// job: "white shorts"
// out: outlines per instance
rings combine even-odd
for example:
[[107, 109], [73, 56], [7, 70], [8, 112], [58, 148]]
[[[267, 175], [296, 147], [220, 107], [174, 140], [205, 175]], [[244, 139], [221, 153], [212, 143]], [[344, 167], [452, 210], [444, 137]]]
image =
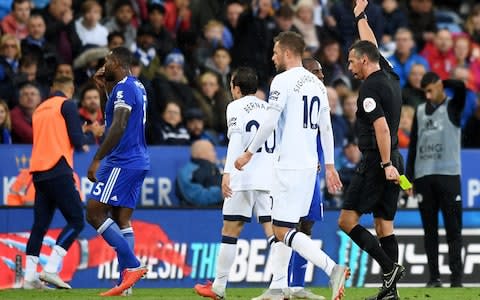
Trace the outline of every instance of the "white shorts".
[[272, 200], [268, 191], [254, 190], [248, 190], [246, 191], [234, 191], [231, 198], [226, 198], [223, 203], [223, 219], [227, 221], [239, 221], [250, 222], [254, 210], [259, 223], [271, 222], [271, 216]]
[[311, 203], [314, 190], [317, 171], [317, 168], [305, 169], [280, 169], [274, 168], [274, 177], [272, 191], [273, 202], [272, 215], [274, 225], [282, 227], [294, 227], [299, 221], [301, 217], [308, 215], [309, 210]]

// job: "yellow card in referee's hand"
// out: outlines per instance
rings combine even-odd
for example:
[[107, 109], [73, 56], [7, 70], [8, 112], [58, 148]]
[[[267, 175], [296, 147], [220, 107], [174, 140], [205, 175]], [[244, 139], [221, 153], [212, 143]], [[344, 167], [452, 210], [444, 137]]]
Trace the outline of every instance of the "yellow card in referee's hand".
[[408, 190], [408, 189], [412, 188], [412, 184], [411, 183], [405, 175], [401, 175], [399, 178], [399, 183], [400, 187], [404, 190]]

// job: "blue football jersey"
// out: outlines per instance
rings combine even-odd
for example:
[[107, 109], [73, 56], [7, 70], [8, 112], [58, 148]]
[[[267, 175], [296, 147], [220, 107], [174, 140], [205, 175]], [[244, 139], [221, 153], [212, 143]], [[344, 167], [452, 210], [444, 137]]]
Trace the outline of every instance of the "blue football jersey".
[[146, 111], [147, 101], [147, 97], [145, 89], [142, 83], [132, 76], [127, 76], [116, 84], [108, 98], [105, 109], [106, 131], [107, 134], [113, 120], [114, 112], [115, 107], [124, 107], [131, 111], [127, 126], [121, 139], [106, 157], [105, 161], [105, 165], [111, 167], [118, 167], [128, 169], [133, 169], [148, 170], [150, 167], [150, 161], [147, 149], [145, 137]]

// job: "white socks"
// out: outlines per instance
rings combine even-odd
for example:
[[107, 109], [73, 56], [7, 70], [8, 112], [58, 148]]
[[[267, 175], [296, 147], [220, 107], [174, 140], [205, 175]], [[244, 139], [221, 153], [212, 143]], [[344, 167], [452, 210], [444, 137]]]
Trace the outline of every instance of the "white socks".
[[216, 276], [212, 286], [213, 291], [218, 295], [222, 296], [224, 295], [231, 267], [233, 265], [236, 255], [237, 244], [221, 243], [219, 253], [217, 260], [216, 271]]
[[39, 260], [38, 256], [27, 255], [26, 258], [25, 277], [24, 276], [25, 281], [34, 281], [38, 278], [37, 269], [37, 265]]
[[302, 256], [306, 259], [311, 262], [318, 267], [325, 271], [325, 272], [329, 277], [331, 274], [333, 269], [336, 264], [323, 250], [318, 248], [318, 247], [308, 236], [301, 232], [296, 232], [291, 243], [291, 247]]
[[281, 289], [288, 288], [288, 267], [292, 251], [293, 250], [282, 242], [277, 242], [273, 244], [272, 243], [270, 255], [272, 255], [272, 263], [273, 261], [272, 270], [272, 279], [270, 284], [269, 289]]
[[55, 273], [59, 272], [60, 265], [63, 261], [63, 257], [66, 255], [67, 251], [61, 247], [57, 245], [55, 245], [52, 250], [50, 256], [46, 265], [44, 268], [44, 271], [50, 273]]

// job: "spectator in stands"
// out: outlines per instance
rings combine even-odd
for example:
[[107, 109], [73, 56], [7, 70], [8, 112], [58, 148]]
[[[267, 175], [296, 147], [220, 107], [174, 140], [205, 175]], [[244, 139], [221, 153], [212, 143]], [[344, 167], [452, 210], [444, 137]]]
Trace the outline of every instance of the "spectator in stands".
[[426, 59], [422, 56], [416, 53], [415, 46], [412, 33], [409, 29], [405, 28], [399, 28], [396, 33], [395, 36], [396, 49], [393, 55], [387, 58], [392, 65], [393, 69], [400, 79], [400, 84], [403, 88], [407, 82], [408, 75], [413, 64], [422, 64], [426, 70], [429, 70], [429, 65]]
[[165, 27], [165, 9], [163, 5], [156, 3], [151, 3], [148, 7], [148, 22], [152, 27], [154, 34], [154, 42], [159, 62], [162, 62], [166, 55], [171, 52], [175, 45], [175, 41], [169, 31]]
[[134, 8], [132, 2], [129, 0], [119, 0], [115, 2], [113, 10], [113, 15], [105, 25], [109, 32], [117, 31], [123, 34], [124, 40], [124, 44], [128, 47], [135, 42], [136, 34], [136, 30], [132, 23], [134, 16]]
[[27, 82], [35, 83], [35, 85], [40, 89], [41, 99], [45, 99], [49, 95], [50, 91], [50, 84], [46, 78], [41, 78], [38, 73], [39, 67], [38, 61], [35, 57], [29, 56], [23, 56], [20, 60], [18, 73], [16, 75], [14, 79], [15, 87], [16, 90], [21, 86]]
[[105, 128], [100, 102], [100, 91], [93, 85], [88, 85], [80, 92], [80, 101], [79, 114], [81, 121], [82, 127], [85, 137], [85, 144], [99, 144], [104, 132]]
[[75, 29], [78, 36], [82, 43], [83, 47], [88, 46], [99, 46], [103, 47], [107, 46], [108, 29], [99, 22], [102, 16], [102, 8], [100, 4], [95, 0], [88, 0], [83, 2], [81, 6], [81, 10], [82, 16], [75, 21]]
[[[248, 66], [253, 68], [258, 72], [259, 82], [266, 84], [269, 77], [274, 74], [274, 67], [271, 59], [273, 54], [273, 45], [272, 41], [279, 31], [273, 16], [272, 0], [259, 0], [253, 2], [252, 7], [247, 10], [239, 17], [238, 22], [234, 36], [234, 46], [231, 50], [232, 58], [232, 67], [243, 66]], [[256, 48], [252, 56], [252, 47]]]
[[427, 42], [433, 42], [437, 28], [435, 16], [433, 8], [433, 0], [409, 0], [408, 11], [409, 26], [410, 30], [414, 33], [414, 37], [415, 43], [419, 52], [421, 52]]
[[473, 115], [469, 118], [463, 131], [463, 146], [466, 148], [480, 148], [480, 100], [478, 100], [476, 109]]
[[223, 35], [224, 27], [223, 23], [217, 20], [210, 20], [205, 26], [203, 30], [203, 35], [199, 39], [198, 43], [194, 52], [195, 61], [198, 66], [204, 67], [207, 59], [212, 56], [214, 52], [217, 47], [225, 47], [225, 43], [223, 39]]
[[408, 105], [402, 105], [398, 133], [398, 147], [401, 148], [408, 148], [408, 146], [410, 142], [410, 134], [414, 117], [415, 111], [413, 107]]
[[423, 64], [413, 64], [411, 67], [410, 72], [408, 76], [407, 82], [402, 90], [402, 96], [403, 104], [411, 106], [415, 108], [421, 103], [425, 102], [424, 93], [423, 89], [421, 87], [421, 80], [427, 71]]
[[231, 69], [230, 64], [232, 59], [230, 53], [226, 48], [222, 47], [217, 47], [214, 51], [212, 57], [207, 58], [205, 65], [205, 69], [212, 72], [216, 73], [221, 79], [221, 85], [225, 90], [229, 90], [229, 81], [231, 73]]
[[349, 133], [349, 126], [346, 122], [344, 118], [339, 115], [337, 111], [339, 99], [338, 95], [335, 89], [331, 87], [327, 87], [327, 95], [330, 108], [330, 112], [333, 134], [334, 132], [334, 145], [338, 146], [343, 144], [344, 139]]
[[153, 28], [149, 24], [145, 24], [139, 27], [137, 31], [136, 42], [130, 46], [130, 50], [133, 54], [142, 64], [146, 68], [148, 68], [156, 56], [156, 50], [154, 46], [155, 44]]
[[109, 49], [105, 47], [92, 47], [94, 48], [89, 48], [81, 53], [74, 61], [73, 63], [75, 82], [75, 86], [83, 86], [95, 73], [104, 63], [104, 59], [107, 55], [109, 53]]
[[428, 42], [425, 47], [420, 54], [428, 61], [431, 71], [439, 75], [442, 80], [448, 79], [450, 73], [456, 63], [455, 60], [455, 56], [453, 52], [453, 41], [452, 34], [446, 29], [439, 29], [435, 35], [433, 42]]
[[296, 6], [295, 16], [293, 19], [293, 24], [298, 31], [304, 38], [305, 43], [308, 50], [313, 53], [317, 51], [320, 47], [324, 40], [333, 38], [334, 34], [332, 31], [329, 31], [327, 26], [321, 27], [314, 23], [314, 10], [315, 4], [313, 0], [299, 0]]
[[21, 87], [19, 91], [19, 105], [11, 110], [12, 130], [12, 137], [13, 143], [22, 144], [32, 144], [33, 140], [32, 121], [32, 116], [34, 111], [41, 102], [40, 92], [38, 88], [34, 85], [30, 83], [27, 83]]
[[187, 130], [182, 123], [182, 115], [181, 104], [173, 100], [168, 100], [165, 104], [160, 120], [150, 119], [150, 123], [147, 129], [148, 144], [159, 145], [186, 145], [190, 144], [190, 137]]
[[31, 0], [14, 0], [12, 3], [12, 10], [9, 15], [5, 16], [4, 19], [0, 18], [1, 22], [1, 31], [5, 34], [10, 34], [15, 36], [18, 40], [22, 40], [28, 35], [28, 31], [27, 24], [30, 16], [31, 8]]
[[182, 206], [199, 207], [220, 206], [223, 201], [221, 189], [221, 174], [216, 164], [217, 158], [215, 148], [209, 141], [204, 140], [200, 140], [193, 143], [191, 147], [191, 158], [189, 162], [179, 170], [176, 180], [176, 193]]
[[205, 122], [206, 128], [214, 131], [221, 136], [226, 136], [226, 110], [229, 100], [226, 92], [221, 86], [217, 75], [208, 71], [199, 76], [198, 82], [199, 86], [196, 96], [196, 101], [197, 105], [203, 112], [205, 116]]
[[237, 28], [239, 19], [242, 14], [245, 10], [245, 5], [244, 7], [243, 1], [237, 0], [232, 0], [234, 1], [229, 1], [226, 5], [225, 25], [231, 32], [234, 36]]
[[[477, 107], [477, 102], [478, 98], [477, 95], [473, 90], [469, 88], [470, 73], [468, 68], [458, 66], [453, 69], [450, 79], [454, 79], [462, 81], [466, 87], [466, 93], [465, 104], [462, 112], [461, 119], [461, 128], [463, 129], [466, 125], [467, 122], [474, 113]], [[446, 95], [453, 98], [453, 89], [447, 87], [445, 90]]]
[[397, 33], [398, 28], [406, 28], [408, 25], [408, 18], [405, 11], [399, 6], [398, 0], [383, 0], [381, 2], [383, 15], [385, 22], [385, 27], [383, 33], [382, 40], [382, 44], [385, 45], [393, 42], [393, 38]]
[[12, 143], [11, 132], [11, 118], [9, 109], [7, 103], [3, 100], [0, 99], [0, 144], [10, 144]]
[[197, 108], [189, 108], [185, 113], [185, 124], [188, 132], [190, 136], [190, 140], [192, 143], [198, 140], [206, 140], [210, 141], [214, 145], [219, 145], [219, 140], [217, 134], [209, 130], [205, 130], [205, 116], [201, 109]]
[[14, 81], [15, 75], [18, 71], [19, 61], [21, 54], [20, 44], [18, 40], [12, 35], [6, 34], [0, 37], [0, 94], [3, 98], [7, 100], [11, 109], [14, 103], [15, 94], [14, 85]]
[[124, 34], [118, 31], [113, 31], [112, 33], [111, 31], [107, 37], [107, 42], [108, 42], [107, 46], [110, 50], [125, 45], [125, 39]]
[[331, 86], [336, 90], [340, 100], [343, 101], [348, 95], [352, 93], [352, 84], [350, 78], [342, 75], [343, 76], [337, 77], [339, 78], [334, 79], [330, 86]]
[[343, 57], [341, 49], [340, 42], [334, 39], [330, 39], [323, 42], [319, 51], [319, 53], [315, 54], [321, 64], [324, 75], [324, 81], [326, 86], [331, 86], [335, 80], [341, 77], [348, 78], [346, 71], [344, 66], [346, 65], [343, 61]]
[[293, 22], [295, 13], [291, 6], [287, 4], [282, 4], [275, 14], [275, 20], [280, 31], [293, 31], [299, 33], [299, 30], [294, 26]]
[[41, 11], [46, 24], [46, 30], [45, 37], [47, 41], [55, 46], [58, 54], [62, 61], [69, 63], [71, 63], [81, 50], [81, 42], [75, 30], [75, 27], [73, 22], [72, 0], [51, 0], [48, 6]]
[[[353, 43], [358, 36], [355, 19], [353, 12], [352, 0], [341, 0], [332, 5], [330, 12], [330, 16], [327, 16], [326, 21], [327, 26], [335, 29], [340, 40], [342, 55], [348, 55], [348, 49]], [[382, 8], [377, 4], [370, 0], [365, 12], [368, 17], [368, 22], [373, 31], [377, 41], [381, 41], [384, 30], [384, 24], [385, 24], [382, 12]]]
[[21, 41], [21, 46], [22, 56], [31, 56], [35, 57], [38, 63], [38, 77], [44, 79], [43, 81], [48, 81], [49, 86], [53, 76], [53, 71], [52, 66], [56, 65], [58, 61], [58, 56], [55, 45], [50, 43], [45, 39], [46, 25], [43, 16], [37, 13], [33, 13], [28, 20], [28, 36]]
[[165, 12], [165, 27], [172, 35], [175, 38], [179, 32], [186, 32], [190, 30], [191, 24], [191, 12], [189, 8], [190, 0], [173, 0], [164, 4]]
[[74, 79], [74, 74], [73, 67], [71, 64], [63, 63], [59, 63], [56, 67], [54, 77], [68, 77]]
[[154, 115], [158, 117], [161, 115], [161, 109], [167, 100], [176, 100], [184, 107], [194, 107], [196, 102], [195, 101], [192, 88], [188, 84], [188, 82], [184, 74], [184, 66], [185, 60], [183, 54], [176, 50], [167, 55], [167, 56], [162, 67], [160, 68], [159, 72], [152, 81], [153, 97], [149, 98], [150, 109], [154, 111]]
[[36, 59], [34, 57], [30, 56], [24, 56], [19, 60], [19, 65], [18, 72], [15, 78], [15, 82], [21, 84], [27, 81], [33, 82], [37, 80], [38, 63]]
[[346, 122], [348, 125], [348, 129], [349, 135], [354, 136], [355, 134], [356, 118], [357, 104], [358, 94], [356, 93], [351, 92], [343, 99], [342, 103], [343, 117]]
[[[358, 138], [352, 135], [347, 135], [341, 144], [342, 150], [339, 155], [335, 160], [335, 167], [338, 171], [338, 175], [339, 175], [343, 185], [343, 191], [347, 190], [349, 186], [353, 176], [357, 170], [357, 166], [360, 161], [362, 154], [358, 148]], [[337, 208], [342, 207], [341, 201], [342, 191], [336, 195], [330, 195], [325, 187], [325, 197], [329, 206]]]
[[478, 44], [480, 44], [480, 4], [477, 4], [471, 9], [469, 14], [465, 22], [465, 30], [469, 35], [474, 42]]

